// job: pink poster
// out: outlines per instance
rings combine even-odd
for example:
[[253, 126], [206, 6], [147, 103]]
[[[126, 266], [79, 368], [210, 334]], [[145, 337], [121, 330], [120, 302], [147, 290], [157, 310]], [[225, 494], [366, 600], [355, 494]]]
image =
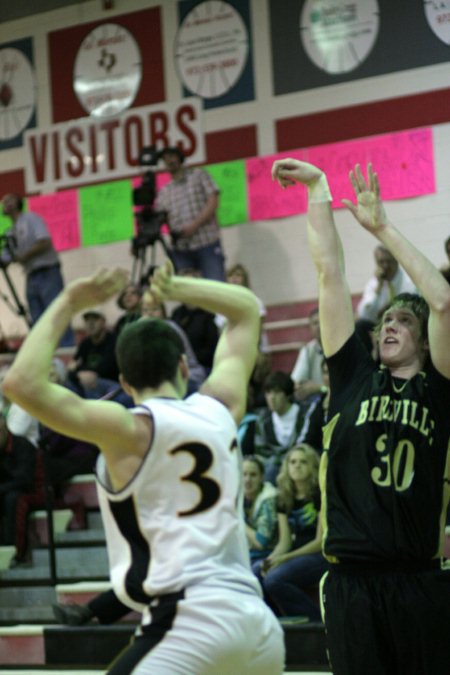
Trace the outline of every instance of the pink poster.
[[283, 191], [271, 178], [271, 170], [274, 159], [290, 157], [308, 161], [324, 170], [327, 175], [332, 195], [334, 208], [342, 208], [341, 198], [353, 199], [354, 195], [349, 178], [349, 171], [359, 162], [366, 176], [366, 166], [370, 161], [379, 177], [383, 200], [394, 200], [411, 198], [436, 192], [432, 128], [405, 131], [343, 142], [322, 145], [302, 150], [295, 150], [264, 157], [258, 157], [247, 160], [247, 180], [250, 220], [273, 219], [307, 211], [306, 189], [291, 187]]
[[271, 173], [273, 162], [278, 159], [289, 157], [301, 160], [306, 160], [306, 153], [302, 150], [295, 150], [288, 153], [282, 153], [261, 157], [251, 158], [246, 161], [247, 187], [248, 192], [249, 220], [264, 220], [288, 216], [306, 212], [307, 203], [305, 190], [293, 188], [282, 189], [277, 182], [272, 180]]
[[393, 200], [409, 198], [432, 193], [436, 191], [435, 180], [432, 130], [428, 128], [411, 130], [366, 138], [358, 140], [318, 146], [309, 149], [307, 155], [309, 161], [323, 169], [327, 174], [330, 187], [333, 197], [333, 208], [342, 207], [341, 198], [353, 199], [353, 190], [348, 175], [356, 163], [360, 163], [365, 176], [369, 161], [378, 175], [381, 187], [381, 195], [384, 200]]
[[54, 245], [56, 250], [61, 251], [80, 247], [80, 236], [78, 194], [76, 190], [67, 190], [51, 194], [31, 197], [27, 201], [29, 210], [34, 212], [41, 216], [47, 225]]

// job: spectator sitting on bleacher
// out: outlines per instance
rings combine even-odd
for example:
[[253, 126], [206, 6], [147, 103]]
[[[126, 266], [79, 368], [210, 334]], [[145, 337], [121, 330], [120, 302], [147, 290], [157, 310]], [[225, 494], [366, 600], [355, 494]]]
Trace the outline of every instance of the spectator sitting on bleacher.
[[322, 369], [324, 385], [324, 390], [319, 397], [314, 400], [313, 403], [305, 415], [305, 419], [304, 424], [297, 440], [298, 443], [304, 443], [311, 446], [320, 454], [322, 454], [323, 448], [323, 428], [327, 421], [328, 409], [330, 397], [328, 365], [324, 357], [322, 364]]
[[243, 458], [244, 510], [246, 533], [251, 563], [267, 557], [273, 549], [277, 540], [277, 517], [276, 504], [277, 490], [270, 482], [264, 482], [264, 464], [261, 459], [254, 455], [250, 455]]
[[275, 484], [282, 461], [287, 451], [295, 443], [303, 425], [305, 413], [300, 405], [292, 400], [294, 388], [294, 383], [288, 374], [282, 371], [275, 371], [266, 378], [264, 386], [267, 407], [259, 412], [255, 426], [254, 436], [253, 453], [263, 458], [265, 465], [265, 479]]
[[[252, 407], [248, 406], [249, 410], [265, 406], [265, 399], [263, 387], [264, 380], [271, 373], [271, 360], [269, 352], [269, 344], [266, 332], [264, 330], [264, 322], [267, 312], [265, 305], [259, 297], [255, 296], [259, 306], [260, 322], [260, 333], [259, 348], [255, 367], [250, 380], [249, 387], [252, 393]], [[227, 270], [226, 275], [226, 279], [227, 283], [238, 285], [252, 290], [249, 273], [246, 267], [239, 262]], [[225, 318], [220, 315], [216, 315], [215, 322], [220, 332], [225, 324]]]
[[277, 481], [279, 494], [278, 501], [278, 525], [279, 537], [277, 545], [268, 557], [254, 566], [254, 570], [261, 582], [267, 602], [283, 616], [293, 617], [298, 616], [306, 617], [311, 621], [321, 621], [319, 602], [312, 600], [307, 591], [318, 584], [327, 568], [327, 563], [321, 552], [322, 532], [319, 515], [320, 511], [320, 494], [318, 482], [319, 457], [315, 450], [309, 446], [302, 444], [296, 447], [291, 448], [284, 459]]
[[168, 319], [166, 309], [163, 303], [160, 303], [153, 295], [150, 290], [146, 290], [143, 295], [141, 306], [141, 317], [144, 318], [162, 319], [168, 323], [177, 333], [183, 342], [185, 353], [189, 368], [189, 375], [188, 394], [194, 393], [204, 381], [206, 377], [206, 370], [199, 362], [187, 336], [183, 329], [174, 321]]
[[[40, 425], [39, 429], [40, 433], [39, 445], [47, 454], [46, 463], [47, 479], [54, 488], [57, 498], [64, 499], [63, 492], [63, 483], [76, 475], [93, 473], [98, 453], [98, 448], [92, 444], [72, 438]], [[52, 362], [49, 378], [53, 382], [73, 389], [67, 379], [65, 365], [61, 359], [55, 358]]]
[[141, 315], [140, 307], [142, 296], [142, 290], [137, 284], [129, 283], [118, 296], [117, 303], [118, 307], [124, 311], [117, 321], [114, 327], [114, 331], [116, 338], [117, 338], [123, 328], [130, 323], [139, 319]]
[[264, 386], [267, 378], [272, 373], [272, 366], [271, 357], [269, 353], [259, 351], [257, 357], [254, 369], [251, 376], [248, 389], [248, 411], [257, 411], [266, 406], [266, 402]]
[[[17, 534], [23, 534], [22, 526], [17, 521], [17, 505], [21, 495], [32, 492], [34, 487], [36, 460], [36, 449], [26, 438], [15, 435], [8, 431], [5, 417], [0, 414], [0, 516], [1, 520], [0, 537], [0, 545], [15, 545], [18, 550]], [[18, 551], [20, 558], [23, 551]]]
[[[245, 266], [240, 263], [237, 263], [226, 271], [226, 282], [232, 284], [239, 285], [252, 290], [248, 271]], [[265, 305], [259, 297], [255, 295], [259, 307], [259, 311], [261, 322], [261, 327], [259, 347], [259, 352], [268, 352], [268, 341], [267, 336], [264, 331], [263, 324], [267, 311]], [[217, 326], [221, 331], [225, 323], [225, 318], [221, 315], [216, 315], [215, 320]]]
[[375, 265], [375, 270], [374, 274], [367, 283], [357, 307], [355, 328], [356, 332], [372, 356], [376, 358], [375, 347], [376, 340], [374, 340], [372, 333], [374, 327], [383, 313], [394, 297], [402, 293], [410, 293], [417, 294], [418, 290], [411, 279], [400, 266], [392, 254], [383, 245], [377, 245], [374, 251]]
[[115, 356], [115, 346], [116, 338], [113, 332], [107, 329], [105, 316], [101, 311], [90, 309], [83, 314], [86, 336], [80, 341], [73, 360], [69, 365], [69, 371], [71, 379], [75, 379], [82, 386], [84, 397], [91, 399], [103, 397], [118, 387], [118, 368]]
[[302, 401], [325, 392], [322, 371], [322, 366], [323, 354], [321, 342], [318, 307], [314, 307], [309, 314], [309, 326], [312, 339], [305, 344], [300, 350], [292, 372], [291, 377], [295, 384], [295, 398]]
[[37, 420], [15, 403], [11, 403], [3, 394], [2, 385], [3, 380], [8, 370], [9, 366], [5, 366], [0, 369], [0, 411], [6, 421], [6, 425], [9, 432], [16, 436], [20, 436], [26, 438], [33, 446], [37, 447], [39, 438], [39, 425]]
[[[212, 366], [213, 358], [218, 339], [218, 329], [215, 322], [215, 316], [209, 312], [197, 307], [182, 303], [175, 308], [171, 315], [171, 320], [178, 324], [186, 334], [193, 349], [199, 363], [209, 372]], [[180, 276], [188, 276], [194, 278], [201, 278], [201, 272], [192, 268], [188, 268], [179, 272]]]

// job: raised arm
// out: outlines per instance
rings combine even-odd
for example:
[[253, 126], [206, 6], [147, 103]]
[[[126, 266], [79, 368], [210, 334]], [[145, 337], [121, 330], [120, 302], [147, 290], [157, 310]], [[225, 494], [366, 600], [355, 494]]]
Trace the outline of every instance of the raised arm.
[[3, 383], [4, 394], [45, 425], [63, 434], [91, 442], [104, 449], [115, 448], [124, 450], [136, 440], [133, 417], [123, 406], [109, 402], [86, 401], [64, 387], [50, 382], [48, 378], [52, 359], [60, 339], [73, 316], [79, 312], [115, 296], [127, 282], [127, 274], [123, 269], [99, 270], [95, 275], [72, 282], [56, 298], [30, 332], [23, 344]]
[[254, 294], [246, 288], [231, 284], [216, 281], [177, 276], [173, 275], [173, 268], [169, 260], [157, 270], [152, 281], [152, 290], [160, 300], [174, 300], [196, 306], [210, 312], [224, 315], [227, 320], [226, 325], [220, 336], [215, 352], [212, 371], [202, 386], [200, 391], [220, 400], [226, 405], [237, 422], [241, 420], [246, 408], [247, 386], [256, 361], [260, 324], [259, 309]]
[[367, 170], [368, 181], [365, 179], [359, 165], [349, 174], [357, 201], [356, 205], [348, 200], [343, 200], [343, 202], [362, 226], [379, 240], [390, 252], [404, 269], [429, 305], [430, 313], [428, 337], [431, 357], [435, 368], [450, 379], [450, 351], [448, 347], [450, 331], [450, 286], [438, 269], [394, 227], [387, 216], [380, 197], [380, 188], [377, 175], [369, 164]]
[[350, 293], [345, 276], [344, 261], [341, 242], [336, 229], [331, 208], [332, 199], [325, 174], [314, 165], [288, 158], [274, 162], [272, 176], [284, 189], [300, 182], [308, 188], [308, 216], [307, 227], [309, 248], [317, 273], [319, 292], [319, 311], [322, 345], [325, 356], [330, 356], [339, 350], [354, 331], [354, 320]]

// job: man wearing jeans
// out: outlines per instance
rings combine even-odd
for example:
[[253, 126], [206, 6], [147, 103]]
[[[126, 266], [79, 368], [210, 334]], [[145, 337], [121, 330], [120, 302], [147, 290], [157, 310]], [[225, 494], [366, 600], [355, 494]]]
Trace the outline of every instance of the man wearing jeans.
[[167, 147], [161, 151], [160, 155], [164, 163], [173, 180], [161, 189], [156, 201], [156, 209], [167, 212], [167, 223], [171, 231], [173, 243], [171, 253], [172, 260], [177, 270], [192, 268], [199, 270], [204, 278], [225, 281], [224, 258], [220, 238], [220, 233], [215, 214], [218, 204], [219, 189], [209, 175], [201, 168], [187, 168], [183, 167], [184, 155], [178, 147]]
[[[26, 296], [32, 324], [36, 322], [47, 307], [63, 288], [63, 282], [58, 255], [54, 247], [45, 223], [39, 215], [31, 212], [23, 213], [23, 200], [21, 196], [16, 194], [7, 194], [2, 198], [3, 213], [11, 219], [13, 227], [6, 233], [9, 238], [9, 251], [4, 251], [1, 260], [1, 265], [7, 265], [12, 262], [16, 262], [22, 265], [26, 276]], [[74, 336], [69, 326], [61, 341], [61, 346], [72, 346], [74, 342]]]

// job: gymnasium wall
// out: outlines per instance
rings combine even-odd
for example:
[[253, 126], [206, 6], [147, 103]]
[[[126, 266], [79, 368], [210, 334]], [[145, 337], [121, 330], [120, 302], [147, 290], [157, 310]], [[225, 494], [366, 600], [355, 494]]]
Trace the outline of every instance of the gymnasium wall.
[[[240, 73], [224, 71], [222, 80], [235, 77], [236, 81], [217, 96], [210, 96], [213, 83], [180, 77], [179, 28], [189, 14], [205, 19], [223, 3], [188, 0], [116, 0], [110, 4], [95, 0], [0, 25], [0, 68], [2, 49], [12, 46], [26, 51], [36, 71], [36, 105], [30, 120], [30, 131], [89, 116], [73, 93], [72, 78], [77, 50], [85, 36], [99, 24], [122, 23], [132, 33], [141, 51], [143, 68], [141, 85], [132, 106], [180, 106], [191, 97], [186, 82], [198, 91], [203, 108], [200, 134], [203, 147], [203, 163], [207, 164], [268, 155], [332, 143], [419, 128], [432, 128], [432, 162], [428, 170], [434, 171], [435, 192], [417, 197], [388, 201], [388, 213], [401, 230], [440, 267], [445, 261], [443, 243], [450, 233], [450, 177], [449, 173], [450, 127], [450, 2], [424, 3], [419, 0], [362, 0], [356, 1], [322, 0], [227, 0], [244, 29], [246, 49], [234, 45], [234, 55], [241, 59]], [[253, 288], [268, 306], [314, 298], [317, 292], [314, 273], [307, 251], [304, 214], [284, 218], [241, 222], [223, 229], [223, 240], [228, 265], [241, 261], [249, 267]], [[372, 271], [374, 242], [343, 209], [337, 209], [336, 219], [344, 244], [351, 292], [359, 294]], [[62, 251], [61, 258], [66, 281], [105, 265], [132, 267], [129, 240]], [[23, 143], [24, 133], [11, 140], [4, 126], [6, 106], [0, 107], [0, 192], [26, 191], [25, 166], [29, 158]], [[339, 47], [323, 63], [316, 43], [308, 36], [320, 14], [328, 29], [337, 26], [332, 38]], [[0, 325], [8, 336], [24, 334], [25, 325], [0, 297]], [[338, 28], [352, 23], [354, 44], [344, 44]], [[20, 295], [23, 291], [23, 275], [15, 265], [10, 273]], [[111, 322], [119, 312], [111, 302], [108, 311]], [[9, 294], [4, 279], [0, 277], [0, 292]], [[158, 263], [162, 253], [156, 244], [154, 254]], [[113, 5], [112, 9], [103, 9], [104, 3]], [[421, 179], [415, 166], [415, 181]]]

